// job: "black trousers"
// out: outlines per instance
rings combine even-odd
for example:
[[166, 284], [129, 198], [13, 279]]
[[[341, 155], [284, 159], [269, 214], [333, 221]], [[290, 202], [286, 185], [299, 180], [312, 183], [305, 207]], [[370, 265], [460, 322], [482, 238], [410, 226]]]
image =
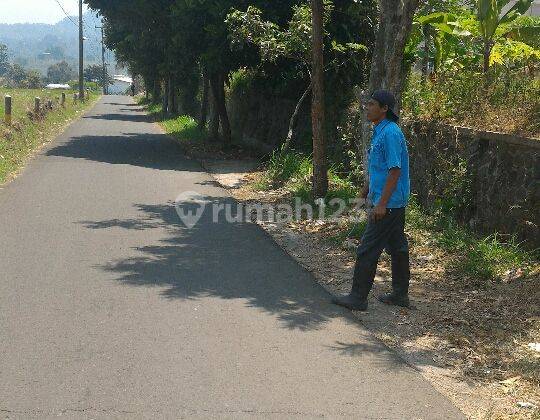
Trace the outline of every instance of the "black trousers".
[[407, 238], [404, 232], [405, 222], [405, 208], [387, 209], [387, 214], [378, 221], [369, 220], [360, 245], [357, 250], [357, 257], [354, 272], [352, 294], [362, 299], [366, 299], [373, 285], [378, 261], [384, 249], [390, 254], [392, 261], [392, 285], [394, 294], [405, 297], [408, 293], [410, 278], [409, 255], [409, 248]]

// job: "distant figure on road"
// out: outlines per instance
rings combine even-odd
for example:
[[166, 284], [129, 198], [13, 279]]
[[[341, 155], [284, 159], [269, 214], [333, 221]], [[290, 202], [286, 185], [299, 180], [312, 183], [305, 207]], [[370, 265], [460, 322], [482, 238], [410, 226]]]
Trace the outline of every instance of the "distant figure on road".
[[131, 89], [132, 96], [135, 96], [135, 84], [133, 83], [132, 82], [130, 87]]
[[395, 98], [391, 92], [380, 90], [373, 93], [367, 105], [367, 118], [375, 125], [370, 147], [368, 163], [369, 183], [363, 188], [362, 196], [370, 206], [368, 222], [358, 249], [351, 294], [333, 298], [332, 302], [350, 309], [365, 311], [368, 305], [367, 298], [373, 284], [379, 258], [384, 248], [391, 255], [392, 281], [393, 292], [377, 297], [383, 303], [406, 307], [410, 305], [408, 295], [410, 276], [408, 241], [404, 232], [405, 220], [405, 209], [408, 203], [410, 194], [409, 159], [406, 140], [397, 122], [399, 118], [394, 112]]

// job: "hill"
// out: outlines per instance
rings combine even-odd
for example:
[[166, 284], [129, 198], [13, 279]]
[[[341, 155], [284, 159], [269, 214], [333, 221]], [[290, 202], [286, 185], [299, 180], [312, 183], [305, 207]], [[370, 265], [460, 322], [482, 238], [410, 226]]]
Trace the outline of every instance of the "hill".
[[[67, 17], [56, 24], [0, 24], [0, 43], [8, 46], [11, 61], [19, 64], [28, 69], [35, 69], [44, 74], [50, 65], [65, 59], [74, 69], [78, 67], [78, 26]], [[88, 12], [83, 16], [85, 32], [85, 65], [101, 63], [101, 31], [94, 26], [101, 26], [101, 19], [92, 12]], [[114, 54], [108, 50], [106, 58], [109, 63], [115, 64]], [[72, 17], [73, 21], [77, 22], [77, 17]]]

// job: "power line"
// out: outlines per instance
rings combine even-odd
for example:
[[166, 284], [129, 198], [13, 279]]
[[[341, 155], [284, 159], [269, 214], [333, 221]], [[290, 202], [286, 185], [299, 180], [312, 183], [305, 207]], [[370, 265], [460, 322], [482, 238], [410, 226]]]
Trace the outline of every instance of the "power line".
[[54, 0], [66, 16], [72, 23], [78, 27], [80, 25], [72, 19], [72, 18], [66, 11], [62, 5], [59, 1], [60, 0]]

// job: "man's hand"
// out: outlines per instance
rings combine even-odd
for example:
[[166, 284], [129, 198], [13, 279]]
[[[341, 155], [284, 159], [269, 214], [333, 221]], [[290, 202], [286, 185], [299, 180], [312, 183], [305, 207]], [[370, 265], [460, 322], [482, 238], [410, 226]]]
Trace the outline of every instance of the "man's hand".
[[372, 209], [370, 213], [370, 218], [374, 221], [376, 222], [380, 220], [386, 216], [387, 212], [386, 206], [379, 204]]

